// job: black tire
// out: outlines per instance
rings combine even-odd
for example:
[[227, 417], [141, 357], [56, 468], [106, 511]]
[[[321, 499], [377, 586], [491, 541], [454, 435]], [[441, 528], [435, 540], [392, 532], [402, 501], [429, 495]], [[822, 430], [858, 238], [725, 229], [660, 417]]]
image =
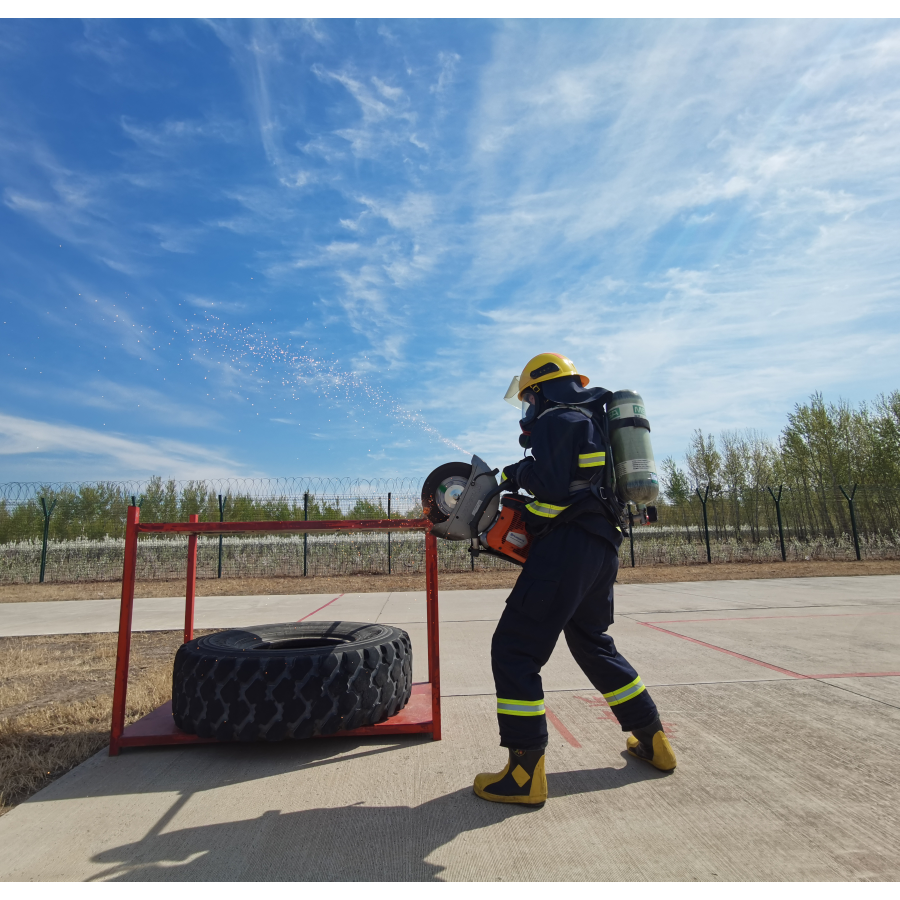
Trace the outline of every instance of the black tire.
[[181, 646], [176, 653], [173, 674], [172, 706], [175, 723], [181, 730], [209, 738], [245, 741], [308, 738], [375, 724], [399, 712], [407, 703], [412, 689], [412, 652], [410, 638], [402, 629], [385, 625], [348, 622], [313, 622], [264, 625], [246, 629], [233, 629], [198, 638]]

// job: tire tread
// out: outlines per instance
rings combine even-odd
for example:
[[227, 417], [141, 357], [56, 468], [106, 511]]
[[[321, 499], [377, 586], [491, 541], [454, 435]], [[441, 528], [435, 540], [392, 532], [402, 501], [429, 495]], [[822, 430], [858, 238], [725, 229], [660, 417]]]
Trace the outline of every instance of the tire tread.
[[[204, 737], [242, 741], [304, 739], [375, 724], [398, 713], [408, 702], [412, 687], [412, 649], [408, 633], [392, 626], [388, 635], [375, 645], [371, 642], [361, 647], [352, 642], [314, 651], [304, 651], [302, 655], [255, 648], [236, 657], [208, 645], [211, 634], [182, 645], [176, 653], [173, 669], [172, 707], [175, 724], [184, 731]], [[307, 634], [314, 625], [331, 628], [346, 623], [305, 623]], [[268, 633], [281, 626], [260, 626], [260, 630], [267, 629], [268, 640], [274, 640]], [[283, 629], [297, 628], [286, 624]]]

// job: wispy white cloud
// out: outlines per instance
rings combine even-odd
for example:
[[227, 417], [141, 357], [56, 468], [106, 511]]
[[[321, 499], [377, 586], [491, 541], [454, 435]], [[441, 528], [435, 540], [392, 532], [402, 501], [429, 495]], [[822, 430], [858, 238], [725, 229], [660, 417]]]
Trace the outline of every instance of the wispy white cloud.
[[331, 43], [331, 39], [326, 29], [320, 20], [310, 19], [299, 20], [299, 25], [302, 32], [308, 35], [320, 44], [325, 45]]
[[[162, 474], [177, 478], [203, 478], [244, 474], [240, 465], [212, 447], [159, 438], [136, 439], [117, 433], [108, 433], [65, 423], [54, 423], [0, 414], [0, 457], [34, 457], [57, 473], [71, 470], [73, 462], [80, 473], [91, 472], [98, 478], [130, 478], [140, 475]], [[22, 464], [29, 465], [26, 459]]]
[[103, 21], [89, 20], [84, 23], [82, 39], [75, 41], [74, 48], [80, 53], [95, 57], [111, 67], [120, 68], [127, 64], [134, 51], [134, 45], [124, 37], [121, 32]]
[[[120, 167], [91, 167], [64, 163], [41, 137], [21, 128], [15, 137], [0, 141], [0, 158], [6, 169], [1, 201], [11, 211], [30, 220], [69, 247], [78, 247], [90, 257], [117, 272], [132, 276], [146, 275], [151, 261], [162, 251], [182, 253], [195, 251], [197, 242], [215, 225], [194, 218], [188, 221], [170, 215], [167, 221], [147, 222], [133, 210], [144, 207], [136, 196], [146, 191], [168, 194], [176, 192], [181, 173], [172, 164], [172, 159], [184, 145], [178, 133], [219, 141], [204, 126], [190, 127], [185, 123], [173, 123], [186, 128], [183, 133], [170, 122], [159, 130], [143, 129], [141, 155], [152, 159], [154, 165], [147, 167], [144, 160], [125, 154]], [[148, 241], [148, 232], [158, 239]]]
[[358, 104], [361, 120], [349, 126], [334, 130], [334, 134], [348, 142], [354, 155], [360, 158], [370, 158], [380, 155], [386, 146], [396, 146], [405, 142], [412, 144], [422, 151], [428, 148], [415, 135], [416, 114], [411, 108], [409, 97], [403, 88], [389, 84], [374, 75], [364, 80], [345, 71], [333, 71], [319, 64], [314, 64], [311, 71], [323, 82], [332, 81], [341, 85]]
[[429, 91], [436, 94], [441, 94], [448, 90], [455, 77], [457, 68], [461, 62], [461, 57], [458, 53], [441, 51], [438, 55], [438, 60], [440, 67], [438, 74], [437, 81], [430, 86]]
[[167, 119], [157, 124], [141, 122], [132, 117], [122, 116], [120, 121], [122, 130], [138, 147], [154, 155], [170, 157], [181, 152], [187, 143], [211, 140], [229, 142], [236, 140], [240, 135], [242, 130], [236, 122], [222, 118], [209, 117], [203, 120], [187, 120]]
[[195, 308], [205, 310], [210, 310], [218, 314], [227, 313], [242, 313], [248, 311], [249, 305], [246, 301], [228, 300], [217, 299], [213, 297], [200, 296], [191, 294], [185, 295], [185, 302]]
[[216, 407], [178, 402], [167, 393], [145, 385], [126, 385], [98, 377], [80, 385], [59, 386], [56, 390], [56, 401], [67, 404], [71, 408], [107, 410], [117, 414], [115, 421], [121, 421], [118, 414], [125, 414], [137, 421], [185, 427], [205, 428], [223, 426], [223, 417]]
[[[819, 24], [806, 33], [765, 23], [737, 29], [684, 24], [646, 31], [599, 52], [592, 33], [581, 42], [560, 41], [514, 26], [502, 40], [484, 84], [490, 85], [474, 125], [479, 196], [501, 198], [479, 215], [485, 251], [477, 275], [501, 277], [537, 253], [556, 252], [555, 242], [563, 240], [572, 247], [600, 238], [630, 260], [639, 258], [641, 245], [676, 216], [724, 201], [743, 200], [752, 205], [778, 197], [779, 192], [839, 178], [871, 161], [887, 175], [896, 151], [886, 145], [885, 115], [895, 103], [896, 86], [880, 91], [863, 123], [847, 91], [867, 98], [865, 54], [856, 54], [855, 66], [838, 52], [816, 54], [823, 37]], [[840, 68], [838, 95], [811, 95], [798, 85], [812, 69]], [[524, 73], [518, 64], [523, 54], [537, 59]], [[858, 140], [861, 124], [868, 140]]]
[[[623, 26], [600, 47], [590, 28], [581, 40], [516, 23], [504, 29], [482, 82], [482, 100], [471, 127], [473, 183], [465, 185], [476, 206], [468, 240], [473, 260], [461, 283], [478, 298], [483, 325], [468, 323], [455, 331], [474, 353], [509, 359], [507, 377], [533, 352], [559, 348], [613, 388], [626, 381], [643, 388], [666, 425], [658, 439], [680, 448], [696, 421], [684, 414], [704, 392], [716, 395], [715, 408], [702, 410], [708, 427], [775, 426], [796, 398], [816, 388], [838, 390], [871, 382], [874, 359], [894, 358], [897, 341], [884, 331], [885, 318], [896, 323], [899, 283], [895, 249], [900, 229], [896, 203], [900, 182], [900, 70], [891, 54], [897, 36], [885, 39], [876, 28], [847, 31], [820, 23], [745, 23], [738, 27], [692, 23], [633, 30]], [[878, 90], [872, 91], [873, 66], [878, 72]]]
[[147, 224], [146, 229], [156, 236], [160, 248], [173, 253], [196, 253], [198, 241], [206, 234], [207, 229], [203, 227], [189, 227], [167, 224]]

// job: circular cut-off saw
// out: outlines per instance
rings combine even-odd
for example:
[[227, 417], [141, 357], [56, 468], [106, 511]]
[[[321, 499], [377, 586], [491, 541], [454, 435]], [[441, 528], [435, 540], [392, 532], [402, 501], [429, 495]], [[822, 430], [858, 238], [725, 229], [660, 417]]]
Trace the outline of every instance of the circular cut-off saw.
[[524, 565], [532, 539], [526, 528], [523, 507], [533, 498], [513, 493], [500, 500], [500, 492], [510, 489], [497, 482], [498, 469], [491, 469], [479, 456], [473, 456], [471, 463], [451, 462], [438, 467], [425, 480], [422, 491], [423, 514], [433, 523], [432, 531], [436, 536], [453, 541], [470, 541], [470, 552], [474, 555], [484, 553], [502, 558], [519, 565]]

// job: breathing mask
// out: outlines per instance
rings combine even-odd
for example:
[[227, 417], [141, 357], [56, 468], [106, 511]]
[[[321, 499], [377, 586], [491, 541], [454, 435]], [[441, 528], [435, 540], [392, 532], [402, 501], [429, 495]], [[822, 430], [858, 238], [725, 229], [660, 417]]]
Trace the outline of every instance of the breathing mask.
[[520, 410], [521, 416], [519, 423], [522, 433], [519, 438], [520, 446], [527, 449], [530, 445], [530, 435], [532, 427], [545, 406], [541, 385], [535, 384], [526, 389], [520, 389], [520, 381], [517, 375], [512, 380], [504, 398], [508, 402]]

